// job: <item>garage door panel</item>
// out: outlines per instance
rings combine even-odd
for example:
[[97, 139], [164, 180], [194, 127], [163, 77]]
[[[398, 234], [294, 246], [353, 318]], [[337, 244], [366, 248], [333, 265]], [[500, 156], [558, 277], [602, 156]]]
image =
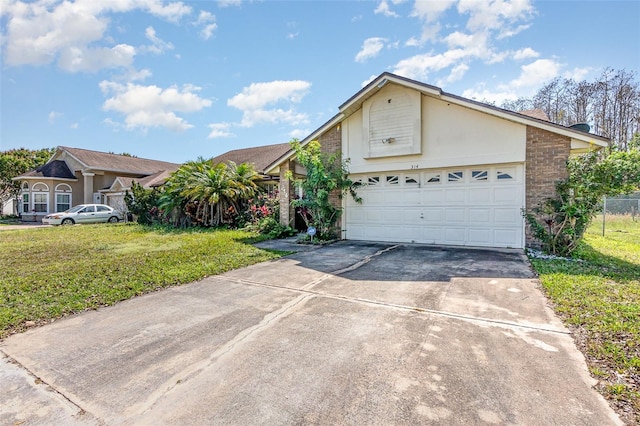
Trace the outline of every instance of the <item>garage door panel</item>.
[[497, 204], [513, 204], [514, 200], [518, 200], [522, 198], [521, 195], [520, 188], [516, 186], [509, 186], [511, 187], [497, 188], [494, 189], [494, 202]]
[[492, 241], [492, 230], [488, 228], [483, 229], [479, 228], [470, 228], [468, 235], [468, 241], [470, 245], [474, 245], [483, 246], [489, 245]]
[[448, 244], [460, 245], [464, 245], [465, 239], [466, 230], [463, 228], [446, 228], [444, 234], [445, 232], [445, 243]]
[[466, 208], [449, 208], [445, 210], [445, 221], [448, 223], [456, 223], [458, 224], [465, 223], [466, 219]]
[[520, 209], [510, 208], [494, 208], [494, 222], [497, 226], [501, 226], [516, 225], [521, 223], [521, 213]]
[[491, 223], [491, 208], [488, 207], [484, 208], [469, 208], [469, 223], [473, 225], [479, 225], [477, 224], [488, 225]]
[[410, 189], [408, 190], [398, 191], [401, 195], [401, 201], [406, 205], [417, 205], [421, 204], [422, 196], [420, 189]]
[[492, 194], [493, 192], [491, 188], [479, 188], [469, 188], [469, 202], [476, 204], [492, 204]]
[[422, 220], [427, 224], [441, 224], [444, 219], [444, 208], [426, 208], [421, 211], [422, 213]]
[[521, 247], [521, 242], [517, 232], [511, 229], [495, 229], [494, 232], [494, 241], [496, 245], [506, 247]]
[[[421, 241], [425, 243], [434, 243], [443, 241], [444, 237], [442, 228], [438, 227], [422, 227], [422, 237]], [[416, 234], [419, 235], [421, 234]]]
[[450, 188], [445, 193], [445, 202], [452, 203], [461, 204], [466, 202], [466, 195], [468, 191], [466, 188]]
[[[523, 165], [508, 164], [449, 170], [411, 171], [411, 179], [407, 181], [407, 173], [397, 172], [397, 181], [379, 180], [377, 185], [369, 186], [358, 191], [363, 200], [362, 206], [347, 200], [347, 209], [345, 217], [346, 238], [352, 239], [498, 247], [523, 247], [524, 237], [524, 222], [521, 212], [524, 201]], [[447, 177], [451, 171], [458, 171], [464, 177], [450, 182]], [[487, 172], [483, 179], [474, 178], [472, 171], [481, 169]], [[437, 175], [447, 180], [428, 182]], [[498, 177], [504, 175], [504, 170], [509, 170], [510, 178]], [[361, 175], [360, 180], [369, 181], [369, 175]], [[370, 176], [383, 176], [379, 173]]]
[[428, 206], [431, 205], [438, 205], [442, 203], [444, 199], [444, 195], [445, 191], [440, 189], [425, 188], [422, 195], [423, 204]]

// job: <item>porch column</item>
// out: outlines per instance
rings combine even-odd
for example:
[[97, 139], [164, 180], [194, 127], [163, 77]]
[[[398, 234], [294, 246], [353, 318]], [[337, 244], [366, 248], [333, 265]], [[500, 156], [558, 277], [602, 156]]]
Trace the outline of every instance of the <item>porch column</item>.
[[280, 165], [279, 182], [279, 198], [280, 224], [287, 226], [295, 226], [295, 211], [291, 204], [292, 199], [294, 195], [294, 187], [292, 182], [285, 177], [287, 171], [295, 172], [292, 160], [288, 160]]
[[82, 174], [84, 178], [84, 199], [83, 203], [88, 204], [93, 203], [93, 194], [94, 190], [93, 179], [96, 173], [84, 172]]

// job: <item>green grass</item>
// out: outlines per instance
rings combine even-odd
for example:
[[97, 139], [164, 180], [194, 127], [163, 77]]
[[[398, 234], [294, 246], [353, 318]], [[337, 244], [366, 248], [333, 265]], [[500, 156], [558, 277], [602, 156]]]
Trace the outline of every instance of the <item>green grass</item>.
[[607, 216], [606, 233], [602, 237], [602, 218], [597, 218], [587, 232], [584, 241], [574, 255], [584, 262], [532, 259], [532, 263], [548, 295], [553, 302], [556, 310], [573, 332], [578, 346], [585, 355], [592, 375], [599, 380], [598, 389], [610, 402], [628, 424], [640, 424], [640, 222], [628, 217]]
[[69, 314], [108, 305], [164, 287], [186, 283], [236, 268], [279, 257], [279, 254], [259, 249], [248, 243], [260, 238], [255, 234], [240, 231], [218, 230], [196, 230], [182, 231], [145, 227], [135, 224], [111, 224], [89, 225], [0, 231], [0, 339], [36, 324], [42, 324]]

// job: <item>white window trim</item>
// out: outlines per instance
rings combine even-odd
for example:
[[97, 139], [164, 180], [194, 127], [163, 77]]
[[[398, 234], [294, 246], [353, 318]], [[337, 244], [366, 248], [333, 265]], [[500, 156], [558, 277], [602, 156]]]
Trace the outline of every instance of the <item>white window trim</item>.
[[[49, 193], [50, 192], [38, 191], [34, 191], [32, 192], [31, 193], [31, 212], [34, 213], [36, 204], [35, 201], [36, 195], [44, 195], [45, 197], [46, 208], [45, 211], [39, 212], [35, 212], [35, 214], [48, 214], [50, 210]], [[39, 203], [37, 204], [41, 204], [43, 203]]]

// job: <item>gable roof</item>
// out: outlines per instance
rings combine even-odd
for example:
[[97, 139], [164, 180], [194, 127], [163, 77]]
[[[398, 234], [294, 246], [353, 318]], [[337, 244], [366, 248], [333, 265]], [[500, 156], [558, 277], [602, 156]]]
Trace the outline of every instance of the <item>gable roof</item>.
[[[301, 141], [301, 145], [305, 145], [311, 141], [316, 139], [326, 131], [350, 116], [361, 108], [363, 103], [374, 95], [386, 85], [390, 83], [417, 90], [423, 95], [428, 96], [521, 124], [539, 128], [577, 140], [588, 146], [592, 144], [601, 147], [607, 147], [609, 142], [607, 138], [550, 122], [548, 118], [531, 112], [528, 114], [515, 112], [445, 92], [441, 88], [387, 72], [384, 72], [339, 106], [339, 112], [325, 123]], [[273, 170], [282, 162], [295, 156], [291, 149], [265, 168], [265, 173]]]
[[551, 121], [550, 120], [548, 116], [544, 111], [544, 110], [538, 108], [536, 109], [535, 109], [519, 111], [519, 114], [525, 115], [534, 118], [541, 120], [547, 121]]
[[127, 190], [131, 188], [134, 182], [136, 182], [144, 188], [149, 189], [155, 188], [163, 185], [172, 173], [172, 171], [161, 171], [151, 175], [139, 178], [118, 176], [110, 186], [101, 191], [112, 191], [119, 190], [117, 191]]
[[232, 150], [213, 158], [212, 161], [215, 163], [227, 162], [231, 161], [237, 164], [245, 163], [249, 163], [253, 164], [256, 171], [260, 173], [264, 174], [267, 167], [291, 149], [290, 143], [283, 143], [243, 149]]
[[62, 146], [59, 146], [53, 158], [59, 157], [61, 152], [65, 152], [81, 164], [88, 169], [115, 172], [123, 172], [144, 175], [150, 175], [165, 170], [176, 171], [180, 164], [161, 161], [115, 154]]
[[77, 180], [77, 179], [64, 161], [58, 160], [53, 160], [31, 171], [25, 173], [12, 179], [14, 180], [26, 178], [47, 178], [66, 179]]

